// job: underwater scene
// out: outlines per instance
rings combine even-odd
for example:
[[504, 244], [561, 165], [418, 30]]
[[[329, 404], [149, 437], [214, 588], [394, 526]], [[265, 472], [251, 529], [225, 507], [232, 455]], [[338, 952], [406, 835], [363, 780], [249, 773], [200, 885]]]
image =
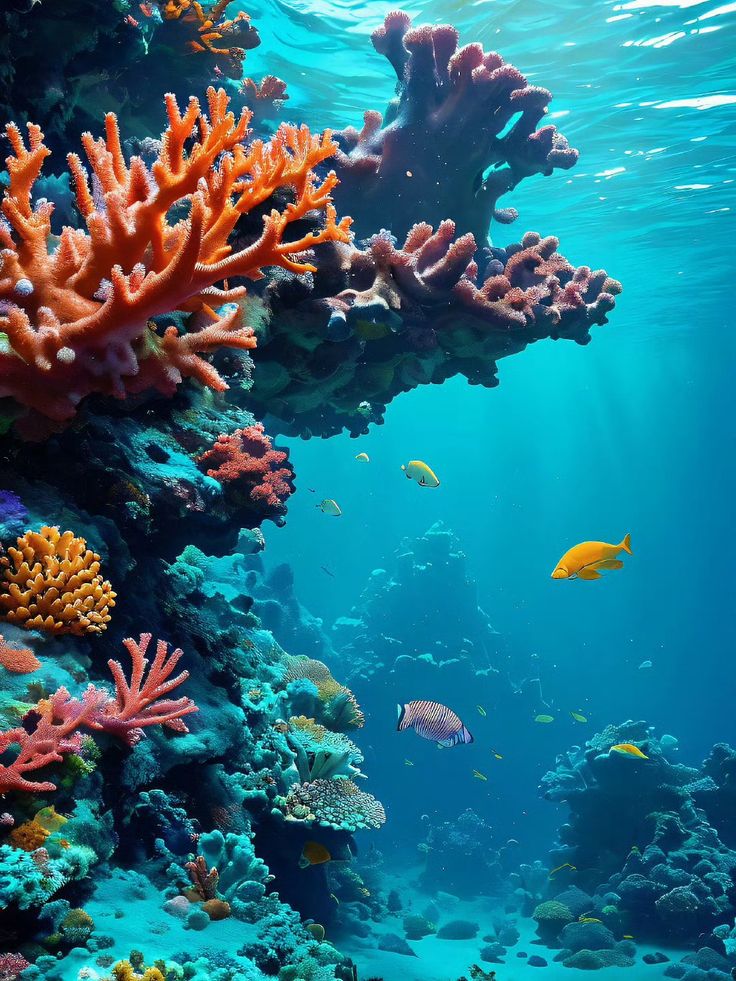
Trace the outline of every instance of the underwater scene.
[[733, 300], [736, 193], [736, 2], [709, 0], [0, 0], [0, 981], [562, 981], [599, 974], [604, 981], [736, 980], [736, 582], [730, 551], [736, 483]]

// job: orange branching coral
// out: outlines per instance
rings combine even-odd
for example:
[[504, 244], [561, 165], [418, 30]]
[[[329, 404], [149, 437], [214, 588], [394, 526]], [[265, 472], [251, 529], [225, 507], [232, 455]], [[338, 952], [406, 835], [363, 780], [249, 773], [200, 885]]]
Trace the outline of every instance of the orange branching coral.
[[[33, 186], [49, 153], [38, 125], [29, 124], [27, 145], [13, 122], [6, 128], [12, 151], [6, 162], [10, 180], [0, 207], [5, 220], [0, 222], [0, 331], [6, 338], [0, 350], [0, 393], [58, 423], [72, 418], [81, 399], [93, 392], [121, 398], [153, 388], [170, 396], [184, 377], [193, 377], [212, 389], [223, 391], [227, 385], [205, 355], [224, 346], [246, 349], [256, 346], [251, 329], [242, 326], [237, 307], [218, 317], [211, 308], [243, 297], [245, 287], [227, 287], [228, 277], [261, 278], [263, 267], [278, 266], [299, 274], [315, 269], [298, 255], [321, 241], [349, 239], [350, 218], [338, 222], [329, 196], [337, 181], [334, 172], [319, 180], [312, 170], [337, 149], [328, 132], [315, 136], [304, 126], [282, 125], [270, 141], [245, 144], [250, 113], [245, 109], [238, 119], [229, 110], [226, 92], [208, 89], [208, 115], [193, 97], [182, 114], [173, 95], [165, 96], [168, 121], [159, 156], [149, 173], [140, 157], [125, 161], [116, 115], [106, 115], [104, 139], [85, 134], [82, 141], [93, 182], [76, 153], [67, 156], [79, 206], [88, 231], [65, 227], [57, 243], [51, 242], [51, 202], [32, 203]], [[292, 202], [265, 215], [262, 235], [247, 247], [234, 253], [228, 239], [241, 216], [264, 204], [280, 188], [293, 188]], [[202, 312], [215, 320], [210, 325], [184, 332], [171, 325], [160, 334], [152, 318], [171, 311]], [[321, 229], [289, 241], [288, 227], [312, 211], [324, 211], [327, 219]]]
[[41, 663], [30, 648], [14, 648], [9, 645], [0, 634], [0, 666], [12, 673], [21, 674], [32, 673], [39, 669]]
[[56, 634], [68, 633], [79, 635], [104, 631], [110, 619], [109, 611], [115, 604], [116, 595], [108, 581], [104, 580], [100, 572], [100, 556], [87, 548], [85, 539], [76, 537], [70, 530], [60, 534], [59, 528], [44, 527], [38, 532], [28, 532], [17, 540], [17, 547], [9, 547], [6, 555], [0, 557], [0, 607], [6, 620], [28, 629], [44, 630]]
[[179, 21], [189, 28], [192, 36], [188, 43], [189, 50], [196, 53], [206, 52], [215, 57], [215, 63], [228, 78], [241, 79], [242, 65], [247, 49], [255, 47], [261, 42], [258, 33], [251, 25], [249, 15], [241, 11], [232, 19], [225, 19], [224, 14], [230, 0], [219, 0], [211, 6], [205, 6], [195, 0], [167, 0], [162, 6], [163, 17], [168, 21]]

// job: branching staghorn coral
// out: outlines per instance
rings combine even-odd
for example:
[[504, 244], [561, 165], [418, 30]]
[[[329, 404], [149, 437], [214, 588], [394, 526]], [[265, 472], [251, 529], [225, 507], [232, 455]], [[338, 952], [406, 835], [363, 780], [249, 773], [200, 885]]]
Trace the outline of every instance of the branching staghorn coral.
[[81, 752], [84, 729], [112, 734], [129, 746], [134, 746], [144, 736], [143, 727], [162, 725], [180, 733], [188, 732], [182, 718], [198, 709], [188, 697], [171, 700], [166, 697], [189, 677], [185, 670], [174, 678], [170, 677], [183, 652], [178, 648], [168, 656], [168, 645], [159, 639], [155, 657], [149, 671], [145, 655], [151, 639], [151, 634], [142, 634], [138, 643], [129, 638], [123, 642], [133, 661], [130, 681], [126, 681], [122, 666], [112, 658], [108, 663], [115, 683], [116, 692], [114, 698], [105, 690], [89, 685], [80, 699], [73, 698], [63, 686], [47, 699], [42, 700], [25, 718], [26, 726], [0, 733], [0, 755], [17, 746], [16, 756], [6, 764], [0, 763], [0, 795], [12, 791], [43, 792], [56, 790], [54, 782], [29, 780], [26, 776], [51, 764], [61, 762], [65, 754]]
[[313, 822], [340, 830], [354, 831], [362, 829], [378, 829], [385, 823], [386, 817], [383, 805], [371, 795], [360, 790], [353, 781], [345, 778], [319, 779], [311, 782], [293, 785], [284, 801], [285, 819], [292, 821]]
[[241, 11], [232, 19], [226, 19], [224, 15], [230, 0], [219, 0], [210, 6], [192, 0], [167, 0], [161, 3], [164, 21], [180, 23], [190, 37], [186, 44], [191, 52], [209, 54], [222, 75], [240, 81], [246, 50], [260, 45], [260, 38], [256, 29], [251, 26], [249, 15]]
[[[0, 354], [0, 393], [60, 425], [72, 418], [81, 399], [94, 392], [119, 398], [152, 389], [170, 396], [184, 377], [193, 377], [212, 389], [223, 391], [228, 385], [204, 355], [223, 347], [254, 348], [255, 340], [236, 306], [217, 316], [212, 308], [244, 297], [245, 287], [227, 288], [228, 277], [261, 278], [263, 267], [278, 266], [298, 274], [315, 270], [297, 255], [321, 241], [349, 239], [349, 218], [338, 223], [330, 197], [337, 180], [333, 172], [318, 180], [312, 170], [336, 150], [329, 133], [313, 136], [305, 126], [282, 125], [270, 141], [245, 144], [250, 113], [244, 110], [236, 121], [223, 90], [207, 92], [209, 115], [193, 97], [182, 114], [173, 95], [165, 98], [169, 124], [163, 136], [160, 154], [149, 173], [140, 157], [125, 161], [115, 114], [106, 115], [104, 140], [85, 134], [82, 144], [93, 176], [91, 183], [79, 156], [68, 155], [78, 206], [88, 230], [64, 229], [55, 248], [48, 246], [53, 205], [45, 200], [32, 204], [32, 190], [48, 154], [40, 128], [29, 123], [27, 146], [14, 123], [6, 127], [13, 152], [7, 160], [10, 182], [0, 206], [5, 219], [0, 226], [0, 331], [8, 338]], [[247, 247], [234, 253], [227, 241], [239, 218], [263, 204], [280, 188], [293, 188], [294, 201], [263, 216], [263, 233]], [[172, 324], [160, 334], [152, 318], [175, 311], [200, 313], [199, 328], [182, 333]], [[314, 210], [327, 213], [324, 227], [289, 241], [288, 227]], [[188, 205], [186, 216], [172, 217], [172, 208]]]
[[17, 539], [17, 547], [9, 546], [7, 555], [0, 556], [0, 610], [7, 621], [30, 630], [41, 630], [56, 634], [71, 634], [80, 635], [104, 631], [110, 619], [109, 610], [115, 606], [116, 593], [100, 573], [100, 555], [86, 548], [86, 540], [69, 531], [61, 533], [58, 527], [45, 526], [38, 532], [28, 532]]

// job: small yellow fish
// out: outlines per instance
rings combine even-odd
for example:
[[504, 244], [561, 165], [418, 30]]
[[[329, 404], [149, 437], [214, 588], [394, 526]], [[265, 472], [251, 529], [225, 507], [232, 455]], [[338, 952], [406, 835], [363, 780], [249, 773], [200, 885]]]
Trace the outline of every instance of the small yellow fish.
[[414, 764], [411, 760], [407, 759], [406, 758], [404, 762], [406, 767], [412, 767], [415, 765]]
[[592, 580], [600, 578], [600, 570], [612, 570], [622, 568], [623, 562], [617, 557], [622, 551], [632, 555], [630, 534], [626, 534], [621, 543], [617, 545], [592, 541], [582, 543], [570, 549], [564, 554], [551, 574], [552, 579], [573, 579]]
[[332, 499], [325, 499], [317, 505], [316, 505], [319, 510], [326, 514], [333, 516], [341, 516], [342, 512], [336, 501]]
[[370, 462], [370, 459], [367, 453], [361, 452], [355, 456], [356, 461], [363, 462]]
[[633, 935], [623, 935], [623, 937], [622, 939], [628, 940], [632, 940], [634, 939]]
[[400, 467], [404, 471], [407, 478], [415, 480], [421, 486], [435, 488], [439, 486], [440, 482], [436, 475], [426, 463], [418, 460], [414, 460]]
[[573, 719], [577, 722], [581, 723], [585, 723], [588, 721], [585, 716], [578, 712], [571, 711], [570, 714]]
[[499, 753], [494, 749], [490, 749], [491, 753], [493, 754], [496, 759], [501, 760], [503, 759], [503, 755]]
[[610, 748], [610, 751], [614, 751], [634, 757], [642, 759], [650, 759], [638, 747], [630, 743], [622, 743], [614, 745]]
[[486, 717], [487, 716], [487, 712], [486, 711], [482, 705], [479, 704], [476, 706], [477, 710], [482, 717]]
[[554, 717], [550, 715], [546, 714], [540, 714], [535, 717], [534, 721], [538, 723], [551, 723], [554, 721]]
[[583, 923], [603, 923], [600, 919], [594, 917], [584, 916], [580, 916], [578, 922]]
[[549, 872], [549, 878], [552, 879], [558, 873], [564, 870], [568, 869], [571, 871], [577, 871], [576, 867], [568, 863], [563, 863], [563, 864], [555, 868]]
[[480, 781], [487, 782], [488, 779], [486, 775], [479, 771], [474, 769], [473, 772], [473, 776]]

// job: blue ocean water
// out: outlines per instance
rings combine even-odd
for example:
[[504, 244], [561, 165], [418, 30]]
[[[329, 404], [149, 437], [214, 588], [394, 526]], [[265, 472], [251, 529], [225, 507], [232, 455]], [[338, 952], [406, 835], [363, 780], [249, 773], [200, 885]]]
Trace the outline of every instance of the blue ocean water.
[[[698, 761], [713, 742], [732, 738], [729, 651], [734, 648], [733, 577], [722, 555], [736, 479], [731, 419], [734, 343], [730, 323], [726, 251], [734, 228], [734, 6], [715, 3], [636, 3], [417, 3], [409, 9], [431, 21], [457, 23], [463, 40], [480, 39], [555, 93], [550, 112], [582, 155], [573, 171], [530, 180], [510, 196], [521, 214], [516, 224], [493, 231], [499, 245], [527, 228], [558, 235], [566, 255], [607, 269], [625, 284], [610, 325], [595, 330], [591, 345], [539, 342], [519, 357], [500, 362], [498, 389], [482, 390], [459, 379], [409, 393], [389, 406], [385, 424], [362, 438], [289, 443], [300, 481], [286, 528], [267, 532], [270, 558], [291, 561], [301, 602], [329, 624], [352, 606], [374, 568], [385, 566], [403, 538], [421, 535], [439, 519], [456, 533], [495, 629], [511, 635], [520, 649], [538, 654], [544, 689], [562, 715], [580, 706], [596, 728], [624, 718], [643, 718], [680, 738], [682, 759]], [[382, 15], [383, 6], [353, 3], [270, 8], [283, 58], [303, 68], [298, 98], [321, 107], [326, 125], [362, 106], [381, 106], [392, 89], [377, 57], [372, 75], [354, 75], [353, 52]], [[548, 815], [541, 814], [534, 780], [578, 734], [570, 723], [517, 730], [488, 786], [468, 776], [481, 754], [466, 763], [428, 757], [426, 779], [442, 787], [431, 799], [441, 809], [449, 798], [478, 807], [494, 824], [529, 827], [532, 847], [542, 848]], [[626, 531], [632, 534], [634, 554], [623, 571], [599, 583], [556, 583], [548, 575], [568, 543], [595, 537], [618, 542]], [[427, 783], [407, 787], [402, 754], [407, 745], [382, 732], [371, 736], [395, 768], [383, 796], [411, 822], [426, 807]], [[404, 479], [398, 467], [409, 458], [425, 459], [443, 479], [438, 491], [424, 491]], [[473, 715], [475, 703], [494, 698], [491, 684], [469, 691], [433, 691]], [[315, 509], [307, 487], [339, 501], [344, 517], [334, 522]], [[509, 737], [490, 717], [479, 721], [492, 743], [508, 745]], [[440, 594], [431, 597], [440, 617], [454, 597]], [[370, 453], [370, 467], [354, 463], [359, 451]], [[324, 562], [336, 574], [333, 580], [319, 570]]]
[[[146, 742], [103, 746], [100, 767], [61, 772], [58, 798], [42, 792], [0, 797], [0, 981], [183, 981], [397, 981], [520, 981], [537, 967], [551, 980], [599, 967], [611, 981], [666, 976], [643, 956], [664, 950], [686, 981], [724, 981], [736, 971], [736, 753], [713, 745], [734, 742], [734, 581], [730, 552], [736, 484], [732, 287], [736, 197], [736, 4], [715, 0], [557, 0], [410, 0], [402, 6], [416, 23], [455, 24], [462, 43], [479, 41], [554, 93], [548, 117], [581, 152], [575, 168], [531, 177], [499, 202], [520, 212], [514, 225], [493, 224], [491, 244], [504, 248], [530, 230], [557, 237], [571, 263], [604, 269], [624, 285], [606, 325], [593, 327], [589, 345], [544, 339], [499, 362], [498, 388], [471, 385], [461, 376], [399, 394], [365, 435], [299, 439], [266, 412], [263, 422], [296, 474], [284, 522], [259, 524], [241, 498], [227, 499], [197, 455], [223, 428], [255, 423], [247, 393], [221, 414], [225, 397], [186, 395], [108, 405], [94, 393], [67, 435], [3, 447], [0, 488], [17, 494], [24, 518], [1, 529], [4, 550], [26, 526], [71, 525], [99, 551], [119, 596], [105, 639], [33, 637], [32, 647], [44, 663], [34, 685], [0, 667], [0, 729], [34, 725], [34, 712], [58, 686], [111, 685], [104, 666], [128, 633], [152, 630], [184, 648], [185, 689], [199, 705], [188, 735], [152, 732]], [[261, 44], [247, 53], [246, 74], [286, 78], [290, 97], [270, 125], [307, 120], [313, 131], [361, 124], [365, 109], [383, 110], [395, 92], [395, 76], [369, 39], [392, 7], [374, 0], [237, 0], [259, 30]], [[303, 813], [289, 800], [295, 786], [320, 778], [342, 780], [359, 754], [368, 780], [354, 779], [385, 807], [385, 824], [369, 830]], [[473, 734], [473, 743], [444, 749], [410, 731], [397, 731], [397, 708], [419, 698], [449, 705]], [[567, 548], [587, 540], [618, 542], [630, 533], [633, 554], [599, 581], [557, 581], [550, 574]], [[366, 717], [363, 727], [332, 714], [290, 657], [324, 660], [336, 682], [349, 686]], [[70, 824], [51, 848], [64, 873], [11, 836], [53, 801]], [[150, 154], [150, 117], [135, 102], [110, 105], [106, 90], [122, 52], [113, 50], [110, 73], [89, 71], [87, 99], [141, 121], [130, 149]], [[229, 909], [222, 919], [204, 913], [200, 857]], [[441, 480], [438, 488], [421, 487], [401, 471], [410, 460], [424, 460]], [[314, 715], [333, 742], [325, 760], [300, 732]], [[146, 28], [146, 6], [119, 1], [132, 33]], [[610, 750], [613, 742], [642, 746], [649, 760]], [[0, 740], [0, 784], [12, 754]], [[27, 637], [18, 626], [2, 625], [13, 644]], [[318, 507], [325, 498], [339, 503], [339, 518]], [[21, 975], [5, 954], [32, 962]], [[133, 950], [132, 969], [113, 967]], [[198, 55], [181, 59], [183, 79]], [[82, 909], [96, 927], [76, 924]], [[162, 975], [143, 974], [157, 960]]]

